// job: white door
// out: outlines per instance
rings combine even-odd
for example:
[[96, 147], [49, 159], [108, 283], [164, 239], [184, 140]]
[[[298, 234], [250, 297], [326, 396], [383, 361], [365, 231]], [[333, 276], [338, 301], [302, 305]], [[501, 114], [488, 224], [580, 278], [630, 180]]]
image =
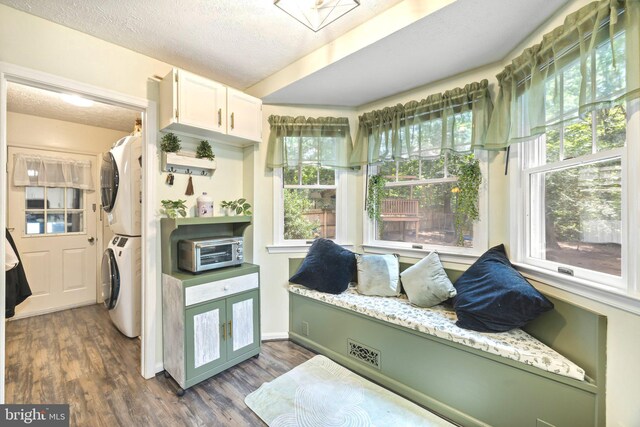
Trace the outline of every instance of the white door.
[[227, 88], [227, 107], [228, 111], [227, 134], [254, 141], [261, 142], [262, 138], [262, 101], [258, 98], [256, 98], [234, 89]]
[[221, 84], [182, 70], [178, 70], [178, 122], [182, 124], [189, 125], [199, 128], [212, 130], [218, 132], [224, 133], [226, 129], [226, 116], [225, 112], [226, 96], [226, 87]]
[[96, 239], [97, 192], [70, 188], [50, 187], [13, 187], [13, 158], [16, 153], [34, 154], [55, 157], [61, 157], [92, 162], [92, 169], [95, 173], [96, 162], [94, 156], [12, 147], [8, 148], [8, 212], [7, 225], [16, 243], [33, 295], [16, 307], [16, 317], [24, 317], [96, 302], [97, 255], [96, 250], [98, 246]]

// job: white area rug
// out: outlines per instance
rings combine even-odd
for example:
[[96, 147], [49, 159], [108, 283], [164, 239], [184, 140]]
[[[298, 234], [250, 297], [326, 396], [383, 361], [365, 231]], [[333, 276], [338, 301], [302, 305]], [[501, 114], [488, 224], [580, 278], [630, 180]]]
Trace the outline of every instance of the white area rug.
[[244, 401], [257, 415], [271, 427], [292, 427], [296, 426], [313, 427], [336, 426], [345, 427], [378, 426], [383, 427], [398, 426], [452, 426], [454, 425], [411, 402], [353, 373], [323, 356], [318, 355], [272, 381], [265, 383], [257, 390], [247, 396]]

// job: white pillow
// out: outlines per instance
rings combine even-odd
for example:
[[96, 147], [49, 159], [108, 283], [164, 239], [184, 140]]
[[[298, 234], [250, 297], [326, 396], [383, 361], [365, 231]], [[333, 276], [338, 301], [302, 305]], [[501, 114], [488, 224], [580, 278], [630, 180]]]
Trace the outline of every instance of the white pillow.
[[441, 263], [437, 252], [433, 251], [429, 255], [405, 270], [400, 274], [402, 282], [402, 286], [406, 293], [411, 303], [420, 307], [431, 307], [440, 303], [456, 295], [457, 292], [447, 275]]
[[355, 254], [357, 263], [357, 291], [362, 294], [366, 295], [385, 296], [400, 296], [399, 268], [399, 263], [397, 255], [393, 254], [381, 255], [365, 255]]

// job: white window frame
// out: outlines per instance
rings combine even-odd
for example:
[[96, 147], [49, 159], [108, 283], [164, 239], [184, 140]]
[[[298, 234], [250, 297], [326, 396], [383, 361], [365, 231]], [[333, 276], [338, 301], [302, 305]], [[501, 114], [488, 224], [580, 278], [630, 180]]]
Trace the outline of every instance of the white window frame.
[[[274, 168], [273, 173], [273, 192], [274, 196], [273, 213], [273, 244], [267, 247], [269, 253], [302, 253], [307, 252], [313, 240], [307, 239], [284, 239], [284, 193], [283, 168]], [[352, 244], [347, 242], [346, 226], [348, 219], [348, 197], [347, 193], [348, 183], [348, 172], [336, 167], [335, 172], [336, 206], [336, 236], [334, 240], [336, 243], [346, 247], [352, 247]], [[316, 189], [324, 189], [334, 186], [318, 185], [300, 185], [298, 186], [287, 186], [287, 188]]]
[[[364, 239], [363, 248], [366, 252], [379, 253], [386, 253], [393, 252], [408, 258], [422, 258], [434, 250], [438, 252], [443, 261], [454, 262], [464, 264], [471, 264], [483, 253], [488, 249], [488, 196], [489, 180], [488, 155], [486, 151], [476, 150], [474, 154], [479, 163], [482, 176], [482, 180], [479, 190], [479, 207], [480, 219], [474, 223], [474, 236], [472, 248], [452, 246], [387, 241], [378, 239], [375, 221], [369, 218], [367, 213], [363, 212], [363, 223], [364, 227], [363, 234]], [[405, 185], [410, 184], [419, 185], [452, 182], [457, 182], [457, 177], [444, 177], [444, 178], [409, 181], [390, 185]], [[363, 195], [366, 190], [367, 175], [365, 177], [363, 187]]]
[[[625, 147], [584, 156], [547, 165], [527, 168], [527, 156], [532, 155], [530, 151], [535, 150], [530, 143], [515, 144], [511, 146], [511, 155], [509, 172], [510, 200], [510, 251], [513, 262], [525, 276], [563, 290], [592, 299], [635, 313], [640, 314], [640, 263], [634, 261], [640, 256], [639, 244], [640, 238], [640, 168], [631, 167], [640, 163], [640, 100], [636, 99], [627, 103], [627, 142]], [[573, 276], [557, 272], [557, 267], [563, 264], [529, 257], [528, 251], [529, 243], [529, 222], [528, 217], [530, 196], [529, 181], [531, 174], [545, 170], [555, 170], [584, 163], [621, 157], [622, 171], [622, 190], [621, 217], [622, 221], [621, 278], [616, 278], [602, 273], [573, 266], [566, 266], [575, 272]]]

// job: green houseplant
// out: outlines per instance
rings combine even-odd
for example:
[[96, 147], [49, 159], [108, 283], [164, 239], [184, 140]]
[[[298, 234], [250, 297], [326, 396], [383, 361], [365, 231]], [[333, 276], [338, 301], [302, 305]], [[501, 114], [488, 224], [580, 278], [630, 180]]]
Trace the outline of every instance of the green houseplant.
[[482, 176], [478, 160], [471, 155], [466, 155], [459, 168], [457, 176], [457, 186], [450, 191], [456, 195], [455, 220], [455, 227], [458, 246], [464, 246], [464, 227], [479, 219], [479, 188], [482, 181]]
[[215, 154], [213, 154], [212, 148], [209, 142], [205, 140], [201, 140], [196, 150], [196, 158], [202, 158], [210, 160], [214, 160], [215, 156]]
[[182, 217], [186, 217], [187, 213], [186, 210], [187, 208], [185, 204], [186, 200], [162, 200], [161, 203], [163, 209], [163, 213], [169, 218], [176, 219], [178, 214]]
[[169, 153], [173, 153], [178, 152], [181, 148], [181, 143], [180, 145], [181, 140], [173, 133], [169, 132], [162, 137], [160, 147], [163, 152]]
[[374, 220], [379, 223], [381, 220], [382, 200], [384, 193], [387, 180], [384, 176], [377, 174], [369, 177], [367, 190], [366, 203], [365, 208], [368, 214], [369, 218]]
[[221, 201], [221, 207], [229, 210], [227, 211], [233, 212], [237, 215], [245, 215], [249, 216], [252, 215], [251, 208], [251, 204], [248, 203], [245, 198], [241, 198], [241, 199], [229, 201]]

